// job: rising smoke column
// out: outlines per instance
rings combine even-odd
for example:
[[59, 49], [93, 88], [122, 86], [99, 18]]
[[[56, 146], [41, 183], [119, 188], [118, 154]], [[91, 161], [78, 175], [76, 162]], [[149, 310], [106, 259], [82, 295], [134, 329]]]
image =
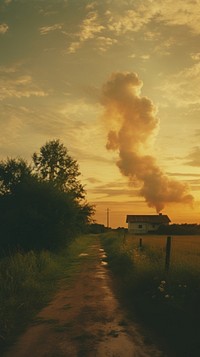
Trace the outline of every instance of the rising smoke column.
[[154, 157], [146, 154], [149, 146], [158, 131], [159, 122], [156, 116], [156, 109], [152, 102], [149, 98], [142, 97], [140, 93], [142, 83], [135, 73], [123, 73], [113, 73], [110, 78], [103, 86], [101, 102], [105, 109], [104, 117], [108, 131], [108, 139], [106, 147], [110, 150], [118, 151], [119, 155], [119, 159], [117, 165], [124, 176], [128, 177], [131, 183], [139, 182], [141, 186], [140, 193], [145, 199], [148, 205], [156, 208], [158, 213], [163, 209], [166, 203], [171, 203], [175, 202], [192, 204], [193, 196], [188, 193], [188, 189], [186, 185], [170, 178], [164, 174], [157, 164]]

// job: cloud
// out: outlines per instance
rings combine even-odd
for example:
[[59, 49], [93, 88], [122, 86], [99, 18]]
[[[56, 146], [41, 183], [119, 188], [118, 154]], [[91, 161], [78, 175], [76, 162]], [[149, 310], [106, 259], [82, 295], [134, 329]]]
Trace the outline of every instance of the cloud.
[[90, 193], [91, 193], [103, 196], [107, 198], [109, 197], [112, 198], [119, 196], [136, 197], [138, 196], [138, 189], [131, 187], [133, 188], [127, 188], [127, 186], [125, 182], [113, 181], [115, 182], [109, 182], [105, 184], [95, 185], [95, 187], [94, 188], [90, 188]]
[[40, 30], [40, 34], [42, 35], [46, 35], [50, 33], [58, 30], [62, 30], [63, 28], [63, 24], [53, 24], [55, 25], [41, 27]]
[[177, 46], [177, 40], [175, 36], [171, 36], [166, 39], [162, 39], [160, 38], [158, 43], [155, 47], [153, 52], [157, 55], [158, 54], [162, 56], [169, 56], [171, 54], [171, 50], [173, 46]]
[[1, 25], [0, 23], [0, 35], [3, 35], [8, 31], [9, 27], [6, 23], [2, 23]]
[[109, 198], [113, 197], [112, 198], [119, 196], [136, 197], [138, 196], [138, 191], [136, 190], [124, 189], [120, 189], [96, 187], [95, 189], [91, 189], [89, 190], [91, 194], [92, 193], [98, 195], [98, 194], [102, 196], [101, 197]]
[[108, 132], [107, 149], [117, 151], [119, 156], [117, 163], [119, 169], [122, 174], [129, 179], [130, 183], [140, 183], [141, 187], [140, 191], [140, 195], [144, 197], [149, 207], [155, 207], [158, 212], [162, 210], [167, 203], [192, 203], [193, 198], [188, 192], [187, 186], [183, 183], [169, 178], [158, 166], [154, 157], [146, 154], [150, 149], [152, 143], [152, 139], [157, 133], [159, 122], [156, 116], [156, 109], [150, 99], [141, 96], [141, 91], [142, 83], [136, 74], [131, 72], [125, 73], [118, 72], [112, 74], [102, 89], [102, 98], [101, 102], [105, 109], [104, 119]]
[[1, 136], [0, 140], [1, 156], [5, 149], [8, 150], [8, 146], [13, 146], [15, 142], [19, 139], [22, 126], [23, 126], [23, 120], [22, 116], [16, 114], [15, 108], [10, 105], [5, 106], [7, 107], [1, 107], [1, 108], [0, 131], [4, 134], [2, 135]]
[[97, 4], [97, 2], [95, 1], [93, 2], [92, 2], [86, 5], [86, 9], [89, 10], [94, 10]]
[[199, 1], [194, 0], [194, 1], [187, 0], [183, 2], [182, 0], [178, 0], [175, 2], [172, 0], [168, 0], [163, 3], [161, 0], [159, 0], [157, 10], [159, 13], [160, 19], [166, 23], [170, 26], [171, 25], [187, 26], [193, 33], [200, 34], [199, 19]]
[[195, 61], [200, 61], [200, 52], [196, 52], [198, 53], [193, 53], [191, 54], [191, 58]]
[[85, 18], [80, 26], [80, 32], [76, 33], [75, 36], [77, 40], [71, 43], [68, 49], [69, 54], [70, 53], [74, 53], [81, 47], [84, 42], [94, 38], [97, 34], [101, 33], [104, 28], [99, 22], [97, 12], [93, 11], [90, 11]]
[[200, 105], [200, 88], [199, 84], [200, 80], [200, 62], [198, 62], [189, 67], [185, 68], [181, 71], [175, 74], [168, 76], [167, 78], [159, 88], [162, 95], [166, 102], [173, 102], [174, 105], [178, 107], [185, 107], [189, 106]]
[[191, 166], [198, 167], [200, 167], [200, 146], [197, 146], [193, 148], [191, 153], [187, 156], [188, 161], [184, 164]]
[[43, 97], [48, 95], [48, 93], [47, 93], [38, 86], [33, 79], [29, 74], [21, 74], [19, 69], [18, 68], [14, 66], [10, 67], [3, 66], [1, 67], [0, 68], [0, 101], [1, 101], [7, 98], [20, 98], [24, 97], [28, 98], [32, 96]]
[[[72, 143], [73, 151], [82, 163], [92, 163], [92, 165], [97, 164], [105, 164], [107, 168], [108, 164], [110, 166], [113, 162], [112, 160], [100, 154], [94, 154], [89, 152], [88, 144], [88, 142], [84, 148], [84, 137], [89, 135], [92, 131], [93, 130], [86, 127], [84, 135], [82, 135], [82, 139], [77, 140], [73, 140], [76, 134], [79, 137], [81, 137], [81, 130], [79, 130], [74, 124], [74, 128], [69, 128], [69, 129], [66, 134], [70, 143]], [[99, 151], [99, 147], [97, 150]]]
[[122, 14], [114, 14], [107, 12], [108, 20], [108, 28], [109, 30], [114, 32], [118, 35], [124, 34], [127, 32], [136, 32], [140, 30], [144, 25], [148, 23], [151, 17], [151, 13], [150, 12], [148, 16], [146, 11], [144, 11], [144, 6], [142, 11], [140, 6], [135, 10], [127, 10]]
[[[108, 48], [112, 45], [120, 41], [119, 37], [125, 35], [130, 36], [131, 33], [137, 33], [142, 30], [146, 31], [143, 35], [146, 41], [157, 41], [162, 42], [155, 47], [155, 52], [167, 55], [170, 53], [170, 48], [176, 44], [175, 36], [171, 36], [165, 40], [162, 38], [163, 32], [161, 31], [167, 27], [184, 26], [187, 32], [189, 28], [191, 34], [200, 34], [199, 19], [199, 11], [198, 4], [193, 4], [188, 0], [183, 3], [182, 0], [178, 0], [175, 4], [173, 0], [166, 0], [164, 5], [162, 0], [153, 1], [149, 0], [139, 1], [119, 1], [118, 3], [111, 1], [106, 2], [107, 9], [105, 11], [105, 3], [101, 6], [96, 2], [92, 2], [87, 5], [85, 9], [87, 12], [86, 16], [80, 24], [80, 30], [73, 34], [74, 39], [68, 47], [68, 53], [74, 53], [83, 46], [84, 43], [89, 40], [100, 37], [107, 39]], [[107, 45], [99, 48], [102, 51], [107, 51]], [[160, 27], [159, 33], [156, 28]]]
[[200, 174], [194, 173], [185, 173], [177, 172], [171, 173], [173, 172], [167, 172], [167, 175], [170, 176], [175, 176], [190, 177], [199, 177], [200, 175]]
[[118, 40], [108, 37], [100, 36], [98, 37], [97, 38], [97, 45], [99, 50], [103, 52], [106, 52], [109, 48], [115, 44], [119, 43], [118, 42]]
[[[164, 2], [161, 0], [154, 1], [146, 0], [141, 2], [129, 1], [129, 3], [124, 1], [120, 2], [116, 12], [115, 7], [110, 7], [110, 11], [105, 12], [108, 19], [108, 29], [119, 35], [129, 32], [137, 32], [151, 23], [162, 24], [165, 26], [186, 26], [193, 34], [200, 34], [199, 19], [199, 1], [195, 1], [185, 0], [187, 1], [178, 0], [175, 2], [172, 0], [167, 0]], [[152, 37], [152, 31], [148, 31], [150, 39]]]
[[59, 117], [52, 109], [46, 107], [46, 111], [44, 113], [44, 106], [40, 107], [39, 106], [31, 108], [31, 106], [26, 105], [23, 106], [7, 104], [1, 104], [1, 110], [0, 131], [4, 133], [4, 136], [1, 136], [0, 145], [4, 144], [4, 140], [7, 141], [6, 147], [8, 148], [11, 143], [19, 144], [18, 142], [22, 134], [24, 135], [24, 141], [26, 137], [27, 140], [32, 142], [36, 136], [43, 136], [52, 137], [59, 136], [60, 131], [64, 132], [65, 126], [62, 120], [63, 118]]
[[146, 61], [150, 59], [150, 55], [149, 54], [145, 54], [139, 55], [139, 56], [133, 53], [134, 54], [129, 55], [129, 58], [138, 59], [144, 61]]
[[88, 176], [87, 181], [92, 184], [98, 184], [102, 182], [100, 180], [93, 177], [89, 177]]

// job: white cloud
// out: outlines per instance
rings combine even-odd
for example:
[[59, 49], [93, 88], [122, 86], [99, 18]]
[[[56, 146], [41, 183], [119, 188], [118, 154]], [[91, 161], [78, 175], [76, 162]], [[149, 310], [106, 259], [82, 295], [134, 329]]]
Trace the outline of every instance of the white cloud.
[[76, 50], [80, 48], [85, 41], [92, 39], [98, 34], [102, 32], [102, 31], [105, 27], [100, 24], [98, 18], [98, 13], [94, 11], [90, 11], [87, 15], [87, 17], [85, 18], [80, 26], [80, 32], [74, 35], [77, 37], [77, 41], [72, 42], [69, 47], [68, 50], [69, 53], [73, 53], [77, 51]]
[[[93, 2], [85, 8], [89, 11], [80, 25], [80, 30], [74, 34], [73, 33], [74, 39], [68, 47], [68, 53], [75, 53], [86, 41], [96, 38], [98, 36], [112, 39], [113, 43], [117, 40], [116, 37], [131, 33], [138, 32], [143, 29], [145, 29], [144, 38], [148, 41], [157, 41], [161, 42], [162, 26], [184, 26], [192, 32], [200, 35], [200, 28], [199, 24], [200, 18], [200, 0], [194, 1], [186, 0], [183, 4], [182, 0], [177, 0], [174, 4], [174, 0], [167, 0], [163, 3], [161, 0], [153, 1], [149, 0], [139, 1], [120, 1], [117, 5], [113, 2], [108, 2], [108, 9], [100, 16], [96, 10], [97, 3]], [[171, 36], [164, 43], [164, 41], [155, 49], [165, 55], [169, 54], [169, 50], [175, 43], [175, 38]], [[157, 25], [161, 25], [160, 30], [152, 31], [152, 27], [149, 26], [153, 23]], [[99, 49], [104, 52], [106, 49], [104, 46]], [[113, 34], [115, 35], [115, 39], [113, 39]]]
[[2, 35], [6, 33], [8, 31], [9, 27], [6, 23], [2, 23], [1, 25], [0, 23], [0, 34], [2, 34]]
[[143, 16], [142, 12], [140, 11], [140, 7], [136, 10], [128, 10], [123, 13], [125, 14], [119, 15], [119, 14], [114, 16], [111, 14], [109, 19], [108, 26], [109, 30], [114, 31], [117, 35], [123, 34], [129, 31], [134, 32], [136, 32], [140, 30], [143, 26], [149, 22], [149, 15], [151, 18], [151, 14]]
[[150, 57], [150, 55], [148, 54], [143, 54], [145, 55], [141, 55], [140, 58], [145, 61], [146, 59], [147, 61]]
[[165, 21], [169, 25], [185, 25], [191, 29], [194, 33], [200, 34], [200, 28], [199, 24], [200, 18], [200, 1], [198, 0], [187, 0], [183, 2], [182, 0], [177, 0], [175, 3], [173, 0], [169, 0], [164, 2], [160, 0], [158, 10], [159, 10], [159, 14], [162, 20]]
[[36, 96], [43, 97], [48, 95], [48, 93], [47, 93], [38, 86], [30, 75], [24, 74], [19, 73], [17, 67], [13, 66], [11, 67], [1, 66], [0, 69], [0, 75], [1, 73], [0, 82], [0, 101], [1, 101], [7, 98], [20, 98], [24, 97], [28, 98], [32, 96]]
[[[195, 33], [200, 34], [200, 28], [199, 24], [200, 18], [200, 0], [195, 0], [191, 1], [189, 0], [181, 1], [183, 0], [178, 0], [175, 2], [172, 0], [167, 0], [164, 2], [161, 0], [154, 1], [150, 0], [146, 0], [141, 2], [133, 1], [131, 3], [128, 10], [124, 10], [128, 4], [124, 2], [121, 3], [121, 14], [118, 9], [118, 13], [111, 11], [107, 11], [106, 14], [108, 18], [108, 28], [118, 34], [118, 35], [123, 34], [129, 31], [136, 32], [152, 21], [166, 25], [170, 26], [177, 25], [183, 25], [188, 27], [191, 31]], [[146, 32], [151, 40], [152, 36], [152, 32]], [[130, 7], [132, 8], [130, 11]]]
[[86, 9], [88, 10], [92, 10], [96, 7], [97, 3], [96, 1], [94, 2], [92, 2], [86, 5]]
[[51, 32], [57, 31], [58, 30], [62, 30], [63, 26], [63, 24], [53, 24], [55, 25], [41, 27], [40, 30], [40, 34], [42, 35], [46, 35], [50, 33]]
[[191, 58], [195, 61], [200, 61], [200, 52], [196, 53], [192, 53], [191, 55]]
[[89, 39], [94, 38], [95, 34], [100, 33], [104, 28], [104, 26], [100, 25], [98, 21], [98, 17], [97, 12], [89, 12], [87, 17], [83, 22], [82, 27], [81, 25], [80, 40], [81, 42]]
[[105, 52], [112, 46], [117, 43], [119, 42], [115, 39], [109, 37], [99, 36], [97, 39], [98, 45], [98, 49], [103, 52]]

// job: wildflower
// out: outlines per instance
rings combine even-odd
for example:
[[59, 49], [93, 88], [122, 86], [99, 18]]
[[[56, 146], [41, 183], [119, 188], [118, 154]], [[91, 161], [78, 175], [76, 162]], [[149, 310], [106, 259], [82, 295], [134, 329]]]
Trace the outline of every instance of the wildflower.
[[160, 292], [164, 292], [164, 288], [161, 286], [158, 287], [158, 288]]
[[187, 287], [186, 283], [184, 286], [183, 284], [184, 288], [188, 288]]
[[170, 296], [171, 295], [167, 294], [165, 296], [166, 299], [170, 298]]
[[166, 283], [166, 281], [162, 280], [161, 283], [163, 285], [167, 284]]

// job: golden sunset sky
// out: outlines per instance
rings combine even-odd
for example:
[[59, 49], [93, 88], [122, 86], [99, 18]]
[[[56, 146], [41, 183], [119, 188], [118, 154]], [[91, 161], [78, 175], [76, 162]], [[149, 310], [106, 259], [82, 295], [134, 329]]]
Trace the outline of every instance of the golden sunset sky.
[[81, 182], [85, 185], [88, 202], [96, 205], [96, 221], [106, 225], [106, 208], [110, 209], [110, 223], [112, 227], [125, 226], [126, 214], [154, 214], [161, 211], [169, 216], [173, 223], [200, 223], [200, 41], [200, 0], [100, 0], [96, 1], [82, 0], [0, 0], [0, 159], [11, 157], [23, 157], [29, 162], [33, 153], [49, 140], [58, 139], [67, 147], [71, 156], [78, 161], [81, 173]]

